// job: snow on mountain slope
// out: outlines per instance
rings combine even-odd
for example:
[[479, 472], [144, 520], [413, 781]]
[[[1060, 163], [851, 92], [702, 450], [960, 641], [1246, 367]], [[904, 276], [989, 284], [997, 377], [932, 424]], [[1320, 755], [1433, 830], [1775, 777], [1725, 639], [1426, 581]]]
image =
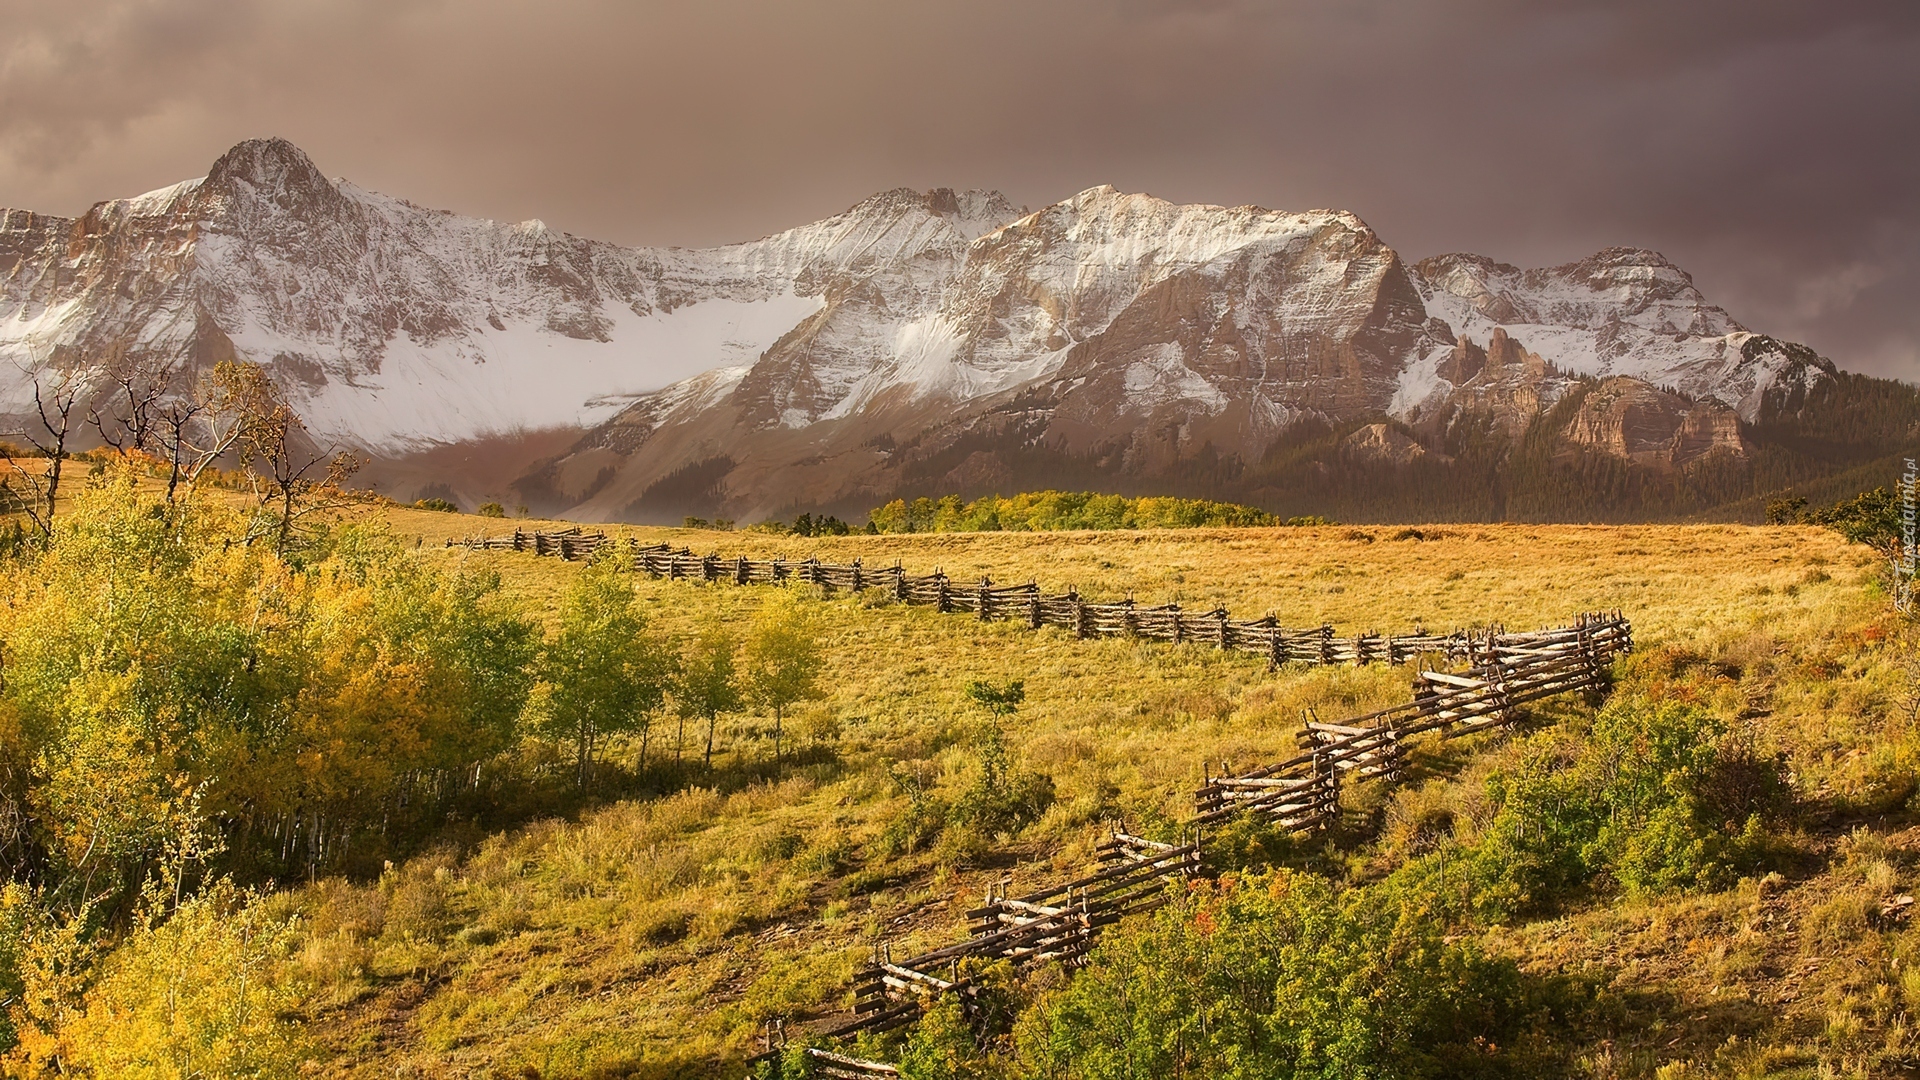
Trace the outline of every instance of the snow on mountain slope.
[[947, 254], [945, 288], [924, 306], [876, 297], [882, 279], [830, 291], [826, 310], [783, 339], [743, 373], [645, 397], [531, 479], [527, 498], [566, 498], [569, 490], [583, 493], [575, 512], [588, 516], [626, 517], [665, 477], [727, 458], [725, 486], [751, 515], [793, 500], [825, 503], [884, 480], [897, 461], [884, 446], [907, 441], [923, 456], [968, 439], [1027, 439], [1072, 453], [1102, 453], [1143, 468], [1155, 468], [1211, 445], [1218, 451], [1255, 457], [1285, 425], [1305, 415], [1343, 419], [1378, 415], [1391, 397], [1404, 362], [1426, 338], [1420, 298], [1400, 261], [1356, 216], [1335, 210], [1285, 214], [1252, 207], [1185, 206], [1101, 186], [1010, 222]]
[[[1708, 304], [1688, 274], [1657, 253], [1635, 248], [1609, 248], [1573, 264], [1525, 271], [1478, 255], [1452, 254], [1421, 260], [1414, 273], [1428, 314], [1445, 321], [1454, 333], [1484, 348], [1498, 327], [1563, 371], [1596, 377], [1629, 376], [1734, 407], [1744, 420], [1755, 420], [1766, 388], [1793, 360], [1783, 349], [1749, 347], [1756, 337], [1719, 307]], [[1442, 352], [1430, 351], [1405, 370], [1393, 409], [1400, 414], [1448, 386], [1433, 374]]]
[[[899, 327], [890, 352], [824, 416], [847, 417], [890, 393], [915, 400], [935, 395], [959, 401], [988, 396], [1057, 374], [1075, 350], [1107, 333], [1139, 299], [1176, 278], [1198, 274], [1219, 285], [1248, 259], [1297, 262], [1325, 230], [1366, 230], [1353, 216], [1332, 212], [1289, 214], [1250, 208], [1183, 206], [1102, 186], [1085, 191], [975, 241], [963, 269], [937, 310]], [[1228, 401], [1191, 363], [1207, 365], [1171, 341], [1140, 342], [1138, 354], [1117, 363], [1120, 392], [1116, 404], [1141, 411], [1175, 401], [1187, 401], [1218, 413]], [[1294, 328], [1308, 332], [1351, 268], [1346, 262], [1324, 261], [1298, 275], [1289, 297], [1267, 296], [1266, 302], [1290, 305]]]
[[596, 423], [638, 395], [715, 367], [751, 362], [791, 330], [885, 268], [884, 299], [924, 306], [969, 238], [1016, 214], [998, 195], [888, 193], [829, 220], [752, 243], [704, 251], [626, 249], [555, 233], [537, 221], [510, 225], [428, 210], [322, 176], [300, 150], [278, 139], [235, 146], [204, 179], [98, 206], [77, 222], [8, 210], [0, 225], [0, 407], [17, 414], [31, 399], [33, 374], [48, 366], [96, 372], [111, 357], [130, 354], [190, 371], [231, 355], [268, 366], [316, 436], [385, 454], [523, 428]]
[[1098, 186], [1029, 214], [993, 192], [881, 192], [832, 217], [750, 242], [700, 250], [620, 247], [555, 232], [536, 220], [512, 225], [435, 211], [326, 177], [291, 143], [261, 139], [234, 146], [201, 179], [96, 206], [78, 220], [0, 211], [0, 413], [27, 412], [36, 378], [98, 379], [109, 364], [139, 363], [177, 370], [182, 388], [210, 365], [233, 358], [264, 365], [319, 438], [391, 458], [524, 430], [589, 428], [575, 449], [528, 474], [549, 505], [589, 516], [620, 517], [663, 477], [697, 466], [715, 474], [738, 513], [886, 488], [906, 460], [973, 484], [1001, 446], [1028, 445], [1130, 469], [1157, 469], [1209, 453], [1255, 462], [1288, 426], [1307, 418], [1341, 424], [1393, 416], [1431, 426], [1458, 409], [1492, 409], [1517, 433], [1569, 386], [1567, 374], [1632, 378], [1723, 403], [1751, 422], [1768, 387], [1784, 377], [1815, 382], [1833, 369], [1808, 350], [1751, 333], [1700, 294], [1686, 273], [1653, 252], [1615, 247], [1568, 266], [1526, 271], [1475, 255], [1444, 255], [1410, 266], [1352, 213], [1178, 204]]

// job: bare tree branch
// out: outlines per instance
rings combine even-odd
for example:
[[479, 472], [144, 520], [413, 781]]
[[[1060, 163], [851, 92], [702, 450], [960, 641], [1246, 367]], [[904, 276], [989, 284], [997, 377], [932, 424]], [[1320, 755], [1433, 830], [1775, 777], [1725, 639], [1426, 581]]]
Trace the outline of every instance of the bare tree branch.
[[276, 551], [284, 556], [294, 548], [299, 523], [311, 514], [340, 505], [340, 500], [318, 497], [325, 491], [338, 489], [363, 464], [356, 456], [331, 449], [318, 453], [311, 451], [304, 424], [261, 368], [253, 365], [224, 364], [216, 369], [216, 382], [224, 391], [223, 408], [209, 415], [233, 414], [230, 445], [237, 445], [244, 451], [260, 508], [265, 511], [249, 534], [249, 541], [270, 535]]
[[161, 417], [161, 405], [174, 380], [175, 370], [171, 364], [122, 359], [112, 367], [112, 379], [116, 392], [103, 403], [109, 406], [108, 414], [102, 415], [100, 400], [89, 410], [88, 422], [98, 430], [105, 444], [122, 453], [148, 450], [153, 443]]
[[[39, 375], [34, 376], [34, 400], [42, 431], [36, 433], [31, 427], [8, 433], [23, 438], [49, 462], [44, 471], [36, 473], [10, 457], [12, 479], [0, 482], [0, 490], [18, 502], [38, 531], [47, 537], [51, 535], [68, 442], [76, 427], [74, 414], [79, 398], [78, 380], [72, 371], [62, 372], [50, 392], [44, 386]], [[19, 482], [20, 489], [13, 488], [14, 480]]]

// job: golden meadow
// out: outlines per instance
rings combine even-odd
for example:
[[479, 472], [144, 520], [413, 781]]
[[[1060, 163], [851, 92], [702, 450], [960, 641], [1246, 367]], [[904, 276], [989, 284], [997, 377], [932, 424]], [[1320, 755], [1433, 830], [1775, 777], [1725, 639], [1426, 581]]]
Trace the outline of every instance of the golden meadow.
[[[20, 875], [0, 934], [14, 1072], [24, 1075], [679, 1076], [739, 1074], [765, 1021], [839, 1008], [847, 977], [881, 939], [909, 949], [962, 937], [965, 908], [995, 879], [1041, 885], [1079, 872], [1110, 820], [1160, 826], [1184, 816], [1203, 761], [1252, 762], [1289, 751], [1304, 709], [1329, 719], [1405, 699], [1412, 672], [1395, 668], [1267, 670], [1257, 657], [1029, 630], [861, 598], [625, 577], [651, 648], [678, 652], [718, 626], [745, 638], [768, 606], [798, 610], [813, 642], [817, 693], [786, 708], [779, 761], [767, 712], [744, 706], [718, 716], [712, 767], [700, 761], [704, 720], [683, 721], [667, 699], [640, 730], [613, 735], [583, 786], [567, 739], [524, 716], [496, 720], [484, 747], [419, 735], [456, 723], [435, 672], [467, 670], [432, 647], [441, 626], [489, 640], [461, 602], [532, 627], [529, 651], [567, 631], [567, 597], [588, 567], [522, 555], [445, 549], [446, 539], [505, 528], [497, 521], [372, 503], [338, 512], [379, 539], [306, 566], [220, 547], [242, 525], [207, 508], [187, 568], [217, 605], [204, 627], [271, 616], [305, 644], [270, 647], [325, 704], [286, 763], [228, 785], [143, 763], [140, 737], [111, 742], [118, 773], [47, 794], [61, 750], [9, 733], [10, 798], [42, 826], [65, 871], [104, 857], [86, 849], [104, 808], [152, 799], [158, 840], [128, 849], [112, 901], [35, 900], [73, 877]], [[1920, 1006], [1903, 897], [1920, 865], [1920, 832], [1911, 831], [1919, 680], [1911, 627], [1891, 614], [1878, 555], [1827, 530], [1801, 526], [1324, 526], [1169, 531], [904, 534], [824, 538], [623, 527], [619, 534], [730, 554], [811, 556], [1042, 585], [1355, 631], [1556, 624], [1585, 609], [1621, 608], [1633, 619], [1640, 650], [1617, 667], [1616, 701], [1684, 704], [1778, 770], [1791, 805], [1767, 821], [1764, 851], [1723, 878], [1632, 890], [1603, 875], [1505, 916], [1433, 902], [1419, 915], [1517, 980], [1501, 1007], [1513, 1045], [1428, 1075], [1540, 1068], [1585, 1076], [1894, 1076], [1916, 1052], [1911, 1010]], [[1349, 786], [1347, 824], [1325, 843], [1291, 847], [1246, 874], [1298, 874], [1367, 897], [1447, 851], [1461, 864], [1496, 817], [1488, 794], [1549, 745], [1577, 745], [1595, 709], [1572, 700], [1541, 708], [1521, 731], [1426, 749], [1418, 784]], [[948, 827], [905, 838], [900, 823], [929, 799], [959, 806], [978, 777], [983, 724], [966, 686], [1020, 680], [1026, 699], [1003, 728], [1017, 766], [1052, 783], [1046, 806], [1011, 834]], [[1007, 990], [1022, 1019], [985, 1055], [935, 1051], [934, 1036], [864, 1049], [902, 1059], [915, 1075], [1109, 1075], [1035, 1051], [1034, 1032], [1062, 1039], [1069, 973], [1041, 971]], [[413, 792], [380, 834], [364, 821], [346, 850], [294, 856], [220, 822], [271, 822], [287, 782], [351, 818], [358, 792]], [[80, 635], [92, 613], [48, 606], [44, 563], [18, 557], [9, 572], [12, 635]], [[76, 581], [160, 571], [120, 564], [144, 543], [140, 515], [94, 505], [95, 546], [65, 570]], [[385, 771], [352, 753], [351, 743], [400, 713], [429, 719], [383, 729]], [[484, 716], [489, 699], [466, 682], [459, 716]], [[1320, 1075], [1299, 1058], [1258, 1075]], [[74, 714], [44, 702], [9, 715]]]

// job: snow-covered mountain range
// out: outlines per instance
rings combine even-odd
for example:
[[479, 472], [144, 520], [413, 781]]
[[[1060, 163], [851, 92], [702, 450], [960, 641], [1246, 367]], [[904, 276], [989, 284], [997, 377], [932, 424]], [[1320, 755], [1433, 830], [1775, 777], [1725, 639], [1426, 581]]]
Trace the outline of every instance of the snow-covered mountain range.
[[[1296, 424], [1393, 421], [1415, 435], [1440, 433], [1467, 411], [1521, 432], [1583, 376], [1632, 380], [1611, 422], [1587, 409], [1569, 436], [1609, 452], [1678, 464], [1715, 448], [1740, 453], [1740, 423], [1756, 421], [1769, 387], [1831, 379], [1834, 368], [1805, 349], [1752, 333], [1702, 296], [1685, 272], [1650, 250], [1612, 248], [1569, 266], [1525, 271], [1465, 253], [1407, 263], [1353, 213], [1180, 205], [1098, 186], [1030, 214], [994, 192], [885, 191], [834, 217], [756, 241], [711, 249], [627, 248], [556, 233], [537, 221], [506, 225], [431, 210], [329, 178], [283, 139], [236, 145], [201, 179], [95, 207], [77, 221], [8, 209], [0, 219], [0, 413], [25, 414], [35, 381], [66, 370], [92, 379], [131, 359], [191, 373], [230, 357], [265, 365], [318, 439], [393, 462], [537, 429], [578, 429], [572, 446], [506, 475], [464, 478], [464, 494], [515, 497], [588, 518], [673, 515], [684, 501], [746, 517], [800, 504], [837, 505], [890, 494], [910, 475], [961, 490], [1007, 482], [1021, 446], [1139, 478], [1167, 473], [1199, 455], [1254, 462]], [[1393, 441], [1368, 428], [1354, 451]]]

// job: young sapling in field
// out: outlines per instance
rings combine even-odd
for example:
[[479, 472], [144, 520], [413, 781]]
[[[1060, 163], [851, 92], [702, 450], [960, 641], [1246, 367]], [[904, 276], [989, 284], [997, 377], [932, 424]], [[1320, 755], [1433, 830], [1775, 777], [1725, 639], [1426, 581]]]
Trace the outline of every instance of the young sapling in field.
[[738, 711], [745, 702], [737, 667], [738, 640], [718, 621], [708, 623], [683, 649], [672, 688], [679, 726], [676, 733], [676, 757], [680, 755], [686, 718], [704, 719], [706, 726], [704, 766], [711, 769], [717, 720], [720, 715]]
[[818, 680], [821, 658], [817, 625], [792, 594], [783, 594], [772, 599], [755, 617], [746, 640], [743, 657], [747, 694], [755, 705], [774, 714], [775, 763], [781, 760], [782, 723], [786, 709], [799, 702], [826, 696]]
[[628, 579], [612, 558], [592, 561], [568, 587], [562, 598], [559, 630], [542, 649], [538, 668], [547, 690], [539, 726], [549, 734], [574, 741], [577, 786], [587, 787], [596, 749], [612, 734], [646, 730], [652, 712], [661, 705], [671, 677], [667, 651], [651, 636]]

